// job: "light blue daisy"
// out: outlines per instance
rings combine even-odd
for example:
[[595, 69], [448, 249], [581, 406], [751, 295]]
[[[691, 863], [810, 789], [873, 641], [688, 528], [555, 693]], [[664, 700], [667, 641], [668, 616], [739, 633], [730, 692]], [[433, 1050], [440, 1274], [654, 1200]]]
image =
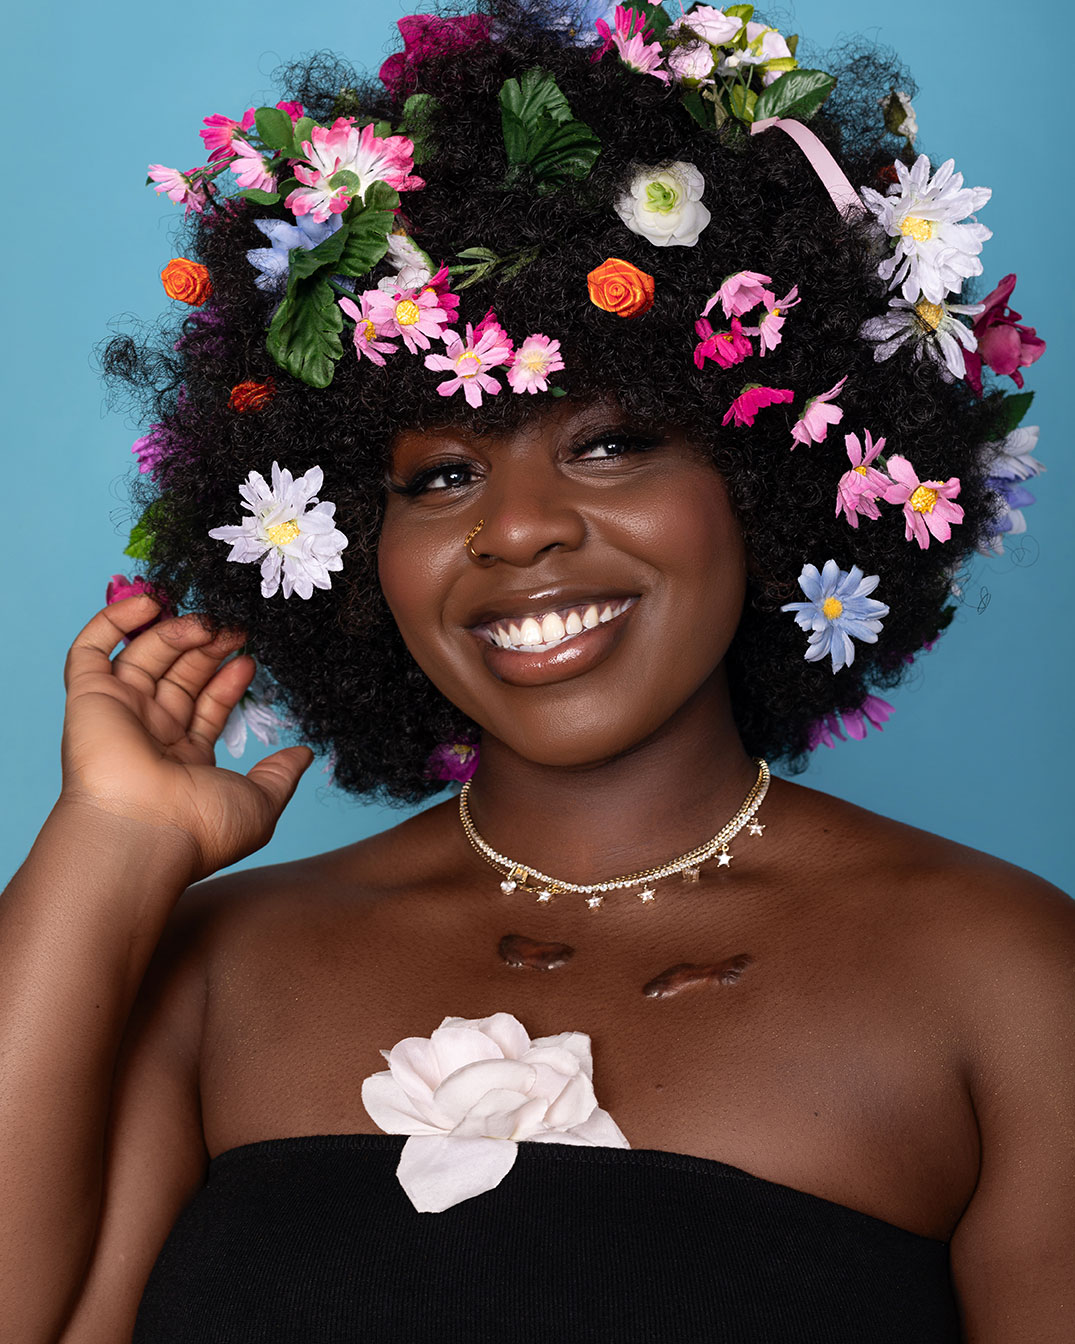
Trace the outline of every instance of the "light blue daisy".
[[799, 577], [799, 585], [808, 601], [785, 604], [780, 610], [796, 612], [795, 621], [801, 628], [810, 632], [805, 659], [814, 662], [831, 654], [833, 673], [854, 662], [853, 638], [873, 643], [882, 627], [881, 618], [889, 614], [889, 606], [866, 596], [877, 587], [879, 576], [865, 576], [856, 565], [848, 572], [842, 571], [833, 559], [826, 561], [821, 572], [812, 564], [806, 564]]

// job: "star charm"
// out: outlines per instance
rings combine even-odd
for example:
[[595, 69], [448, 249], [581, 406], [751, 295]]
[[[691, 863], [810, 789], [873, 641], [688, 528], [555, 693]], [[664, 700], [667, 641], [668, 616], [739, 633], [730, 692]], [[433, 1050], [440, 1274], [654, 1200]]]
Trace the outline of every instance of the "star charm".
[[655, 898], [655, 893], [651, 888], [640, 892], [640, 900], [645, 903], [652, 902]]
[[537, 901], [540, 903], [547, 903], [551, 901], [552, 897], [551, 891], [543, 890], [538, 894]]
[[603, 902], [604, 897], [598, 893], [587, 898], [587, 905], [591, 908], [598, 908]]
[[761, 835], [766, 827], [762, 824], [756, 821], [750, 822], [749, 831], [750, 835]]
[[720, 867], [725, 867], [730, 866], [732, 857], [727, 850], [723, 850], [717, 859], [717, 865]]

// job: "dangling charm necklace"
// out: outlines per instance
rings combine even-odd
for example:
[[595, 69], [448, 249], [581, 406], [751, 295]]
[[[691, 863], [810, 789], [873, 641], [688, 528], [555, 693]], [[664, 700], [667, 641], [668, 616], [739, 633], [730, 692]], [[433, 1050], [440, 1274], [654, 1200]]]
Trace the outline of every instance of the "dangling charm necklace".
[[477, 831], [469, 812], [468, 801], [471, 781], [465, 782], [459, 797], [459, 816], [464, 831], [473, 848], [504, 875], [500, 889], [507, 895], [519, 889], [536, 892], [537, 903], [550, 903], [557, 894], [568, 892], [584, 895], [590, 908], [598, 908], [603, 902], [605, 892], [639, 887], [638, 896], [643, 903], [653, 902], [656, 894], [651, 884], [681, 872], [686, 883], [699, 882], [701, 866], [716, 857], [718, 867], [729, 867], [732, 857], [727, 846], [748, 822], [751, 835], [761, 835], [765, 828], [755, 817], [766, 795], [770, 780], [770, 770], [765, 760], [757, 758], [758, 775], [737, 813], [715, 836], [682, 856], [662, 865], [632, 873], [622, 877], [591, 884], [572, 883], [527, 867], [494, 850]]

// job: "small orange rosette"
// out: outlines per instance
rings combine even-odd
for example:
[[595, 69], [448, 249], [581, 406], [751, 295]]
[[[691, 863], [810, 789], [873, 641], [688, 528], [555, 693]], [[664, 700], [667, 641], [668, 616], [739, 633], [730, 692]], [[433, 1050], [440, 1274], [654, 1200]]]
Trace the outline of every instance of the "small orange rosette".
[[208, 269], [203, 265], [184, 257], [172, 259], [160, 274], [165, 291], [169, 297], [196, 307], [202, 306], [212, 294], [212, 286], [209, 277]]
[[637, 316], [649, 310], [654, 303], [655, 283], [654, 278], [631, 263], [617, 258], [608, 258], [587, 276], [590, 300], [600, 308], [626, 318]]
[[264, 408], [274, 397], [276, 389], [274, 380], [270, 378], [263, 382], [248, 380], [235, 385], [231, 390], [228, 404], [230, 409], [240, 413], [258, 411]]

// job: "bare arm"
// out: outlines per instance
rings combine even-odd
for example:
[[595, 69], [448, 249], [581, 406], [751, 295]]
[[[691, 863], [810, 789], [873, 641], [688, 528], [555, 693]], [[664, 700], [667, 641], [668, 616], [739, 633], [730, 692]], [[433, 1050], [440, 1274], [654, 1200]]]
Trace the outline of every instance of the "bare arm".
[[123, 632], [141, 625], [157, 609], [150, 599], [138, 596], [97, 614], [75, 642], [68, 661], [63, 793], [26, 861], [0, 900], [0, 1199], [0, 1341], [4, 1344], [41, 1344], [58, 1339], [86, 1281], [104, 1200], [105, 1141], [120, 1043], [147, 966], [177, 899], [187, 885], [265, 844], [310, 755], [300, 747], [276, 753], [243, 776], [213, 766], [213, 743], [254, 669], [248, 658], [220, 666], [238, 640], [211, 641], [196, 620], [173, 621], [145, 632], [111, 662], [109, 656]]

